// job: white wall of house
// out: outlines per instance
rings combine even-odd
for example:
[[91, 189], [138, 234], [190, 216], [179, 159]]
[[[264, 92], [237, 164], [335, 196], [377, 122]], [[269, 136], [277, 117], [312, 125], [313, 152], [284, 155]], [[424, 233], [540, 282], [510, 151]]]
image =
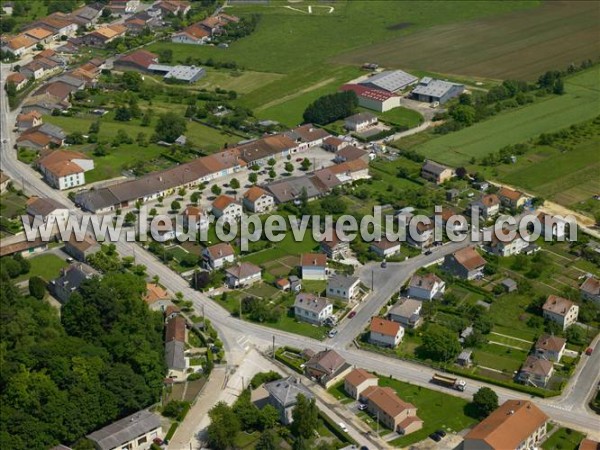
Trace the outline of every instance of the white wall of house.
[[398, 332], [395, 336], [387, 335], [376, 332], [371, 331], [369, 339], [372, 343], [385, 346], [392, 347], [396, 347], [402, 340], [404, 333], [404, 328], [400, 326]]
[[302, 280], [327, 280], [327, 275], [325, 267], [321, 267], [303, 266], [302, 269]]

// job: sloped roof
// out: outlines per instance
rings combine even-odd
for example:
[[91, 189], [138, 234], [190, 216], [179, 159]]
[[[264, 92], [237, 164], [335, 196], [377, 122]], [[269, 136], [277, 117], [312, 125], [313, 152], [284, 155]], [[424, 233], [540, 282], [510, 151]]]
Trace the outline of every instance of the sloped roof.
[[539, 337], [535, 345], [535, 348], [538, 349], [551, 351], [558, 352], [562, 350], [566, 343], [566, 339], [555, 336], [546, 334]]
[[258, 200], [258, 199], [264, 195], [272, 196], [267, 191], [262, 188], [258, 186], [253, 186], [249, 189], [248, 189], [244, 195], [244, 198], [253, 203]]
[[117, 447], [151, 431], [161, 426], [159, 417], [147, 410], [143, 410], [138, 412], [113, 423], [99, 430], [87, 435], [87, 438], [96, 443], [101, 450], [109, 450]]
[[408, 409], [416, 409], [413, 404], [406, 402], [399, 398], [395, 391], [390, 387], [370, 386], [362, 392], [361, 397], [368, 399], [369, 403], [373, 403], [379, 410], [384, 412], [390, 417], [394, 418], [401, 414]]
[[345, 377], [345, 381], [354, 387], [358, 386], [368, 379], [377, 379], [377, 376], [374, 375], [361, 368], [358, 368], [353, 370]]
[[396, 337], [401, 327], [399, 323], [388, 320], [383, 318], [377, 317], [373, 317], [370, 324], [370, 331], [381, 334], [387, 336], [391, 336]]
[[600, 280], [594, 277], [588, 277], [581, 286], [580, 289], [587, 294], [596, 296], [600, 295]]
[[338, 370], [346, 363], [345, 359], [334, 350], [324, 350], [315, 354], [306, 364], [308, 366], [322, 371], [328, 374], [333, 374]]
[[571, 308], [574, 304], [573, 302], [565, 298], [559, 296], [553, 295], [549, 295], [546, 301], [543, 306], [543, 310], [562, 316], [566, 315]]
[[520, 199], [523, 195], [524, 194], [520, 192], [506, 187], [502, 187], [498, 192], [498, 196], [507, 198], [513, 201], [516, 201]]
[[261, 268], [253, 263], [243, 262], [237, 265], [227, 268], [226, 272], [239, 280], [242, 280], [258, 273], [259, 275], [261, 272]]
[[303, 267], [309, 266], [316, 267], [325, 267], [327, 264], [327, 255], [320, 253], [306, 253], [301, 255], [301, 260], [300, 265]]
[[206, 250], [210, 255], [213, 260], [227, 257], [235, 254], [232, 246], [228, 243], [219, 243], [208, 247], [207, 246]]
[[34, 216], [37, 215], [44, 217], [50, 214], [54, 211], [58, 209], [68, 209], [68, 208], [54, 199], [50, 198], [31, 197], [27, 202], [27, 213]]
[[464, 267], [469, 271], [474, 270], [485, 265], [486, 263], [485, 259], [472, 247], [467, 247], [457, 251], [452, 254], [458, 263]]
[[314, 396], [308, 388], [302, 384], [300, 380], [293, 376], [290, 376], [284, 379], [277, 380], [264, 384], [264, 387], [273, 399], [284, 408], [292, 406], [296, 404], [298, 395], [303, 395], [309, 399], [313, 398]]
[[409, 287], [415, 287], [424, 289], [429, 290], [433, 289], [435, 284], [443, 283], [443, 280], [433, 273], [429, 273], [422, 275], [416, 274], [412, 276], [409, 282]]
[[231, 204], [236, 203], [236, 202], [235, 198], [222, 194], [217, 197], [213, 202], [212, 207], [222, 211], [226, 208]]
[[318, 314], [329, 305], [332, 303], [326, 298], [324, 297], [317, 296], [311, 293], [299, 293], [295, 299], [294, 306], [305, 310], [311, 311]]
[[174, 340], [181, 342], [185, 342], [186, 321], [184, 317], [178, 315], [168, 320], [165, 329], [165, 342], [169, 342]]

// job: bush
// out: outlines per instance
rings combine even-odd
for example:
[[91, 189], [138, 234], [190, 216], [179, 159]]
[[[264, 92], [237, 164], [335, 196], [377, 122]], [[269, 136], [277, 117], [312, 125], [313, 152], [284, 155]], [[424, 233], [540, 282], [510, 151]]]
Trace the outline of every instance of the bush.
[[46, 283], [41, 277], [35, 276], [30, 278], [29, 283], [29, 291], [30, 295], [39, 300], [41, 300], [44, 298], [46, 291]]

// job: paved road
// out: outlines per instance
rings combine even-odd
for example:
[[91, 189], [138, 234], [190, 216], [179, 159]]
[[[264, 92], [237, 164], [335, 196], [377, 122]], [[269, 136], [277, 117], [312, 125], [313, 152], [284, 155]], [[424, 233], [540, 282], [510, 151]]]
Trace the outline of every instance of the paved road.
[[[115, 245], [122, 256], [136, 256], [137, 263], [145, 264], [149, 274], [158, 275], [165, 287], [174, 292], [181, 291], [187, 299], [192, 300], [198, 312], [204, 307], [206, 315], [214, 324], [223, 340], [229, 364], [238, 364], [242, 362], [249, 347], [254, 346], [263, 349], [269, 348], [274, 336], [277, 345], [289, 345], [302, 348], [307, 347], [318, 349], [334, 346], [344, 358], [353, 364], [385, 375], [389, 374], [401, 380], [442, 390], [450, 394], [466, 397], [485, 384], [469, 380], [469, 386], [465, 394], [428, 385], [432, 370], [423, 366], [347, 347], [356, 332], [363, 328], [370, 317], [378, 311], [387, 295], [391, 292], [417, 268], [430, 262], [452, 247], [444, 247], [439, 250], [440, 255], [421, 256], [400, 264], [390, 264], [385, 272], [373, 269], [378, 281], [372, 299], [362, 305], [355, 318], [342, 325], [339, 335], [330, 342], [322, 342], [285, 332], [234, 319], [226, 311], [205, 295], [191, 289], [181, 277], [163, 265], [152, 255], [134, 244], [125, 242], [124, 237]], [[571, 383], [567, 392], [560, 397], [552, 399], [533, 399], [536, 403], [555, 420], [572, 427], [598, 435], [600, 427], [598, 417], [589, 411], [582, 400], [590, 394], [600, 374], [599, 348], [591, 358], [583, 358], [584, 367]], [[71, 214], [77, 218], [84, 214], [74, 207], [64, 193], [49, 188], [41, 179], [40, 175], [28, 166], [18, 162], [14, 148], [15, 137], [11, 131], [17, 113], [9, 111], [4, 88], [8, 67], [1, 64], [0, 122], [1, 134], [0, 155], [1, 169], [15, 180], [24, 182], [24, 188], [27, 193], [53, 198], [73, 208]], [[527, 398], [523, 394], [491, 386], [503, 398]]]

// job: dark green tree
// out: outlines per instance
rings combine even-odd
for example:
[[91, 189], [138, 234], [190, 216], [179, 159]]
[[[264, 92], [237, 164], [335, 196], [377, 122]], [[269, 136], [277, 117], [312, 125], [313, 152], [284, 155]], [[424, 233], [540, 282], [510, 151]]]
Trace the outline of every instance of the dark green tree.
[[308, 439], [312, 437], [318, 426], [318, 410], [314, 398], [309, 400], [306, 396], [299, 394], [297, 397], [297, 401], [292, 413], [293, 421], [291, 427], [292, 434], [297, 438], [301, 438]]
[[38, 276], [34, 276], [29, 279], [29, 291], [30, 295], [39, 300], [41, 300], [44, 298], [46, 291], [46, 282], [42, 278]]
[[476, 407], [481, 418], [485, 418], [495, 410], [498, 408], [498, 397], [496, 393], [491, 388], [485, 387], [481, 387], [473, 396], [473, 403]]

